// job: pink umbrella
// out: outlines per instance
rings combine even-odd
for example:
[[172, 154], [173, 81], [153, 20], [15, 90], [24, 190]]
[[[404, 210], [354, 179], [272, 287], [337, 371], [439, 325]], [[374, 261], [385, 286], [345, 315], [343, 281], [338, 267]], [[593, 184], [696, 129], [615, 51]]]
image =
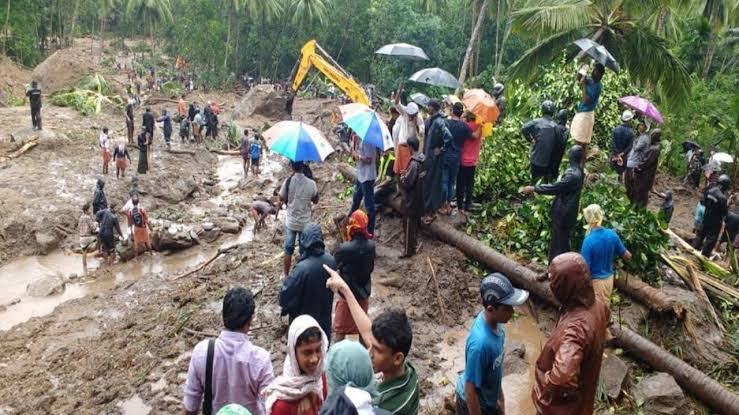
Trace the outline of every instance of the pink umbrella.
[[663, 118], [660, 112], [656, 107], [656, 106], [646, 99], [638, 96], [627, 96], [619, 98], [619, 102], [628, 107], [652, 119], [661, 124], [664, 124]]

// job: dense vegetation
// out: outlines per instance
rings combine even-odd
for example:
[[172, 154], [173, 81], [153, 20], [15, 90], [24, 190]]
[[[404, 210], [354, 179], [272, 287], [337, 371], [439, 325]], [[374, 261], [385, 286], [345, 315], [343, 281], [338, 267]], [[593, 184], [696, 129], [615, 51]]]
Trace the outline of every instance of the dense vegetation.
[[[182, 57], [188, 62], [184, 72], [196, 75], [198, 87], [226, 87], [242, 75], [286, 80], [297, 60], [301, 45], [314, 38], [359, 81], [374, 84], [381, 94], [386, 94], [414, 71], [425, 66], [439, 66], [461, 76], [470, 85], [492, 88], [493, 77], [506, 82], [509, 116], [483, 148], [477, 195], [487, 202], [474, 227], [481, 238], [500, 248], [541, 259], [546, 252], [548, 203], [546, 198], [522, 200], [517, 190], [528, 181], [528, 144], [519, 133], [522, 122], [537, 115], [540, 101], [547, 98], [572, 112], [579, 96], [573, 81], [575, 50], [571, 40], [586, 36], [605, 44], [623, 66], [620, 74], [607, 73], [595, 128], [595, 142], [607, 150], [611, 128], [617, 124], [621, 110], [616, 98], [634, 93], [649, 97], [660, 107], [666, 120], [663, 165], [677, 175], [686, 168], [679, 144], [687, 139], [736, 154], [739, 119], [739, 77], [737, 73], [737, 23], [739, 4], [736, 0], [423, 0], [409, 2], [390, 0], [7, 0], [0, 6], [0, 41], [3, 53], [28, 66], [35, 65], [56, 48], [70, 43], [75, 36], [92, 36], [110, 47], [125, 48], [123, 38], [142, 37], [150, 41], [135, 50], [153, 63], [163, 63], [159, 54], [150, 53], [154, 47], [164, 49], [170, 57]], [[666, 243], [651, 212], [630, 210], [620, 187], [612, 185], [613, 177], [604, 177], [586, 188], [581, 205], [596, 202], [608, 206], [608, 224], [621, 230], [628, 244], [641, 254], [629, 266], [637, 271], [653, 268], [659, 249]], [[432, 62], [406, 62], [375, 56], [374, 49], [391, 42], [409, 42], [424, 48]], [[61, 104], [80, 106], [81, 95], [73, 90], [54, 98]], [[583, 234], [579, 230], [574, 246], [578, 246]], [[512, 151], [498, 152], [503, 144]]]

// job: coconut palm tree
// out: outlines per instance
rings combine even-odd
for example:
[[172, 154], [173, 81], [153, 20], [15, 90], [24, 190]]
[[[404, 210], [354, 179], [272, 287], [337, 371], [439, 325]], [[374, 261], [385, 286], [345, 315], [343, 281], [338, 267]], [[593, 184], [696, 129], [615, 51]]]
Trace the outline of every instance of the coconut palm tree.
[[291, 19], [294, 24], [307, 23], [315, 23], [319, 25], [322, 25], [327, 17], [327, 11], [331, 0], [287, 0], [289, 6], [285, 9], [291, 14]]
[[631, 77], [669, 100], [670, 105], [682, 105], [687, 101], [690, 89], [690, 76], [685, 66], [669, 49], [666, 40], [654, 32], [644, 17], [643, 3], [635, 1], [617, 0], [529, 0], [518, 11], [514, 12], [519, 33], [534, 33], [545, 37], [513, 64], [514, 77], [528, 77], [534, 74], [542, 64], [561, 54], [563, 50], [577, 50], [572, 43], [575, 39], [587, 37], [605, 46], [629, 73]]
[[417, 4], [419, 5], [421, 9], [428, 13], [436, 13], [446, 7], [448, 3], [448, 0], [417, 0]]
[[126, 7], [126, 12], [128, 16], [138, 22], [142, 23], [150, 39], [153, 40], [153, 35], [157, 25], [163, 23], [170, 23], [174, 20], [171, 10], [171, 4], [170, 0], [128, 0]]
[[711, 35], [709, 40], [709, 44], [704, 61], [702, 76], [704, 79], [708, 76], [714, 56], [716, 52], [720, 35], [725, 28], [736, 25], [739, 14], [739, 1], [735, 0], [706, 0], [699, 2], [702, 10], [702, 16], [709, 22], [711, 29]]

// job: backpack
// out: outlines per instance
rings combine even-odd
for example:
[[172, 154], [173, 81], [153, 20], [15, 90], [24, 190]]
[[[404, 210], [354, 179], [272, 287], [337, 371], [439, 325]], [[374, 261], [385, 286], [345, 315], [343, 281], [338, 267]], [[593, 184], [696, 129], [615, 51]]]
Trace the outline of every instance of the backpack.
[[258, 142], [253, 142], [251, 145], [250, 150], [250, 154], [252, 159], [258, 159], [260, 156], [261, 150], [261, 146]]
[[143, 227], [144, 225], [144, 221], [143, 216], [140, 209], [138, 207], [134, 207], [131, 212], [132, 218], [132, 220], [135, 226], [139, 227]]

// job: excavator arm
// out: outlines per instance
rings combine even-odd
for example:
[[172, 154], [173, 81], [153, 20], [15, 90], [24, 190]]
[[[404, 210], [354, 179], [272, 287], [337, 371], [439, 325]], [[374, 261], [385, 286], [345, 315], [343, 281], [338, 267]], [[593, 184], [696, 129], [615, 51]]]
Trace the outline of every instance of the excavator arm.
[[301, 50], [301, 58], [293, 70], [291, 87], [293, 92], [297, 91], [307, 75], [310, 69], [314, 67], [326, 76], [329, 80], [346, 94], [353, 102], [370, 105], [369, 99], [361, 85], [356, 82], [351, 75], [347, 72], [326, 53], [314, 39], [305, 44]]

